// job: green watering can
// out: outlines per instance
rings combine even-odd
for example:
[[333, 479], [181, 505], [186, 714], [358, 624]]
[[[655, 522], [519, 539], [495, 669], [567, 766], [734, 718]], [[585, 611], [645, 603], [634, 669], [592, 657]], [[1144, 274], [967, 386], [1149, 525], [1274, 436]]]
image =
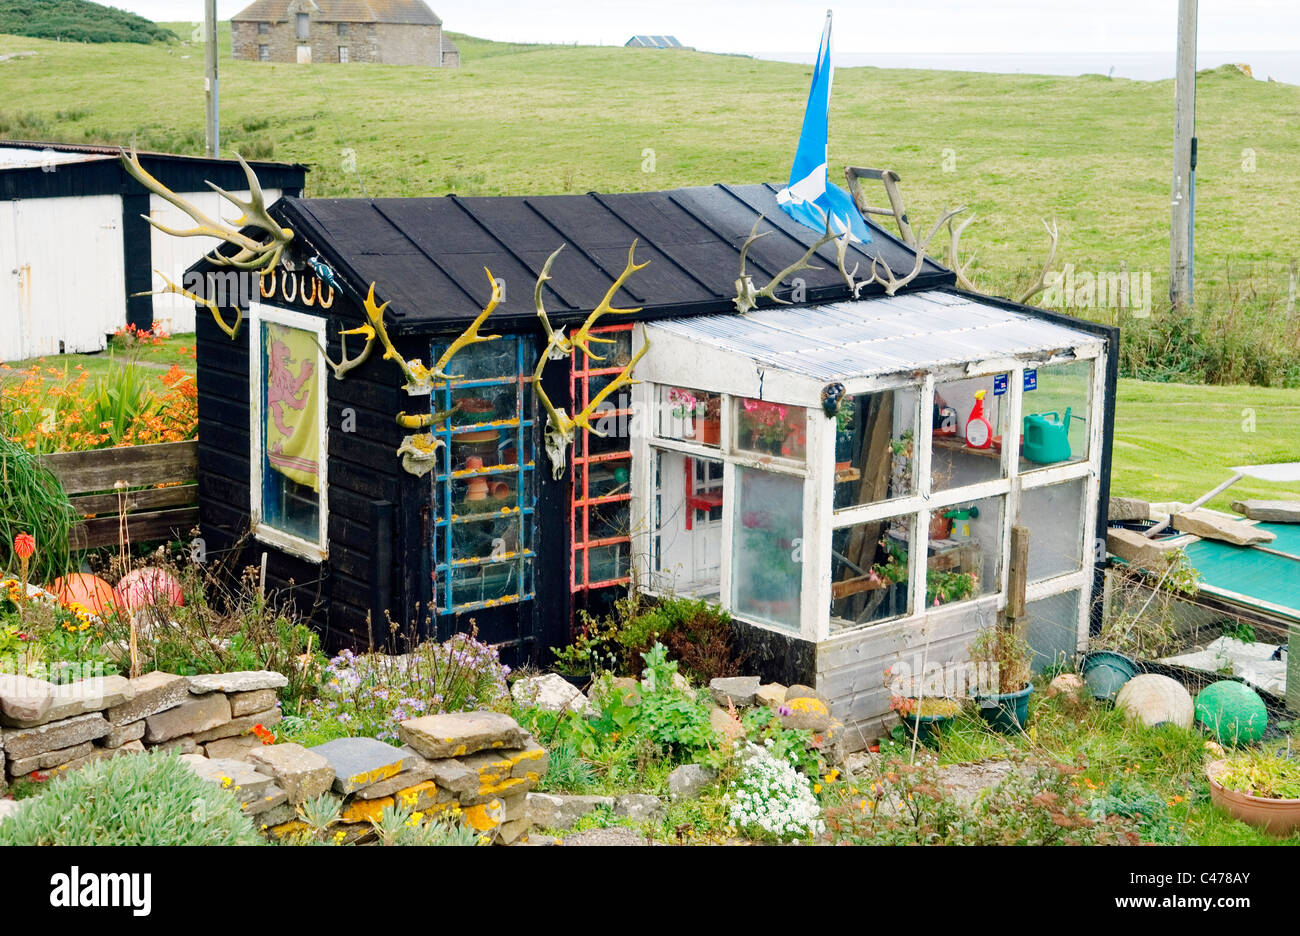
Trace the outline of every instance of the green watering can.
[[1067, 408], [1063, 418], [1056, 412], [1025, 415], [1024, 420], [1023, 456], [1027, 459], [1042, 464], [1047, 464], [1068, 460], [1071, 454], [1068, 435], [1072, 409]]

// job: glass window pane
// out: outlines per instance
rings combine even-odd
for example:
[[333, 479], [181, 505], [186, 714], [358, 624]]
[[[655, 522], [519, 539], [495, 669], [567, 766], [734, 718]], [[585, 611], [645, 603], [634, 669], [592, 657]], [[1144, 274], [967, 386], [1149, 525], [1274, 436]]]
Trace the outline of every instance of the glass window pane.
[[915, 494], [915, 432], [919, 394], [915, 387], [847, 397], [842, 401], [837, 415], [835, 509], [841, 509]]
[[1026, 638], [1033, 653], [1032, 664], [1035, 672], [1040, 672], [1047, 666], [1072, 660], [1078, 649], [1081, 593], [1076, 590], [1029, 602], [1025, 608], [1029, 621], [1026, 631]]
[[911, 610], [908, 568], [913, 539], [914, 516], [908, 515], [885, 520], [862, 523], [834, 530], [832, 540], [831, 576], [832, 580], [831, 629], [836, 630], [906, 616]]
[[[453, 525], [452, 560], [481, 559], [507, 559], [518, 555], [521, 540], [520, 533], [524, 519], [519, 513], [506, 516], [489, 516], [478, 519], [465, 519]], [[457, 596], [457, 602], [464, 601], [463, 597]]]
[[733, 530], [732, 583], [732, 604], [736, 614], [791, 630], [799, 630], [801, 586], [800, 540], [802, 536], [803, 484], [801, 479], [754, 469], [736, 468], [737, 505]]
[[261, 323], [261, 365], [263, 378], [262, 479], [261, 521], [269, 527], [318, 545], [321, 503], [320, 480], [321, 442], [319, 420], [323, 405], [319, 375], [323, 364], [314, 332], [265, 321]]
[[[503, 379], [516, 380], [517, 368], [518, 339], [506, 337], [471, 345], [458, 351], [444, 369], [455, 378], [455, 382], [471, 380]], [[440, 356], [445, 346], [434, 349]]]
[[1001, 449], [1010, 403], [1008, 373], [938, 383], [936, 387], [932, 416], [932, 443], [931, 488], [938, 492], [1002, 477]]
[[802, 407], [746, 398], [739, 398], [735, 401], [736, 449], [748, 452], [802, 461], [805, 457], [806, 439], [806, 410]]
[[932, 512], [929, 532], [930, 538], [927, 562], [926, 599], [927, 606], [943, 605], [1000, 592], [1004, 496], [995, 496], [977, 500]]
[[1020, 491], [1020, 523], [1029, 529], [1028, 562], [1028, 580], [1035, 581], [1080, 570], [1084, 559], [1085, 532], [1083, 528], [1085, 488], [1085, 479], [1077, 479], [1072, 481]]
[[1092, 360], [1083, 360], [1041, 367], [1035, 372], [1027, 372], [1026, 387], [1022, 401], [1023, 426], [1021, 470], [1026, 471], [1044, 466], [1087, 461], [1090, 434], [1088, 428], [1092, 382]]
[[721, 398], [720, 394], [660, 384], [657, 388], [657, 435], [663, 438], [693, 441], [703, 445], [720, 446], [720, 420]]
[[630, 543], [624, 542], [605, 546], [595, 547], [589, 550], [589, 582], [603, 582], [625, 578], [630, 574]]
[[721, 479], [723, 467], [721, 461], [694, 458], [674, 452], [656, 451], [654, 455], [655, 473], [655, 502], [653, 540], [653, 566], [658, 587], [694, 597], [719, 598], [720, 589], [723, 496]]

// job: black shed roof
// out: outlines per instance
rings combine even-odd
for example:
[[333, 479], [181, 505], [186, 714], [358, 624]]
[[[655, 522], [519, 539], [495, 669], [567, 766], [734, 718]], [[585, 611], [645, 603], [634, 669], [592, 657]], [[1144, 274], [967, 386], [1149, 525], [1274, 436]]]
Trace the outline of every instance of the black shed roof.
[[[794, 262], [817, 238], [816, 232], [791, 220], [775, 203], [776, 185], [715, 185], [656, 192], [522, 197], [457, 197], [370, 199], [280, 199], [271, 210], [300, 236], [302, 246], [324, 257], [356, 295], [364, 295], [373, 281], [378, 299], [390, 302], [389, 311], [399, 333], [441, 330], [464, 325], [481, 310], [491, 294], [484, 267], [506, 283], [506, 298], [492, 318], [505, 325], [537, 320], [532, 298], [534, 283], [548, 255], [563, 243], [567, 246], [554, 263], [545, 298], [548, 313], [558, 322], [579, 318], [595, 307], [625, 264], [630, 243], [637, 238], [636, 260], [652, 262], [625, 285], [614, 304], [645, 309], [637, 318], [733, 311], [741, 246], [761, 213], [760, 230], [773, 232], [757, 240], [748, 252], [748, 270], [760, 288], [777, 272]], [[913, 267], [915, 252], [879, 226], [871, 225], [872, 243], [850, 247], [847, 266], [865, 276], [875, 256], [901, 276]], [[823, 246], [814, 261], [821, 269], [804, 271], [807, 303], [848, 298], [848, 288], [836, 269], [834, 244]], [[916, 289], [953, 284], [954, 275], [929, 259], [910, 287]], [[863, 294], [881, 292], [875, 285]]]

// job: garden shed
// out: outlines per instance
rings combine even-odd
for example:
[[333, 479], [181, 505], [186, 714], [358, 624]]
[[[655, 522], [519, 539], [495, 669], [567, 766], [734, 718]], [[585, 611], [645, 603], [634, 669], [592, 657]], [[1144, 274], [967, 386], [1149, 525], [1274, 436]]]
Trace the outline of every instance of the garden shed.
[[[388, 617], [440, 636], [472, 626], [511, 659], [544, 660], [568, 639], [578, 609], [601, 609], [626, 588], [700, 596], [728, 608], [753, 666], [770, 679], [816, 685], [846, 723], [865, 727], [888, 712], [887, 667], [924, 671], [965, 660], [966, 643], [1007, 605], [1012, 527], [1028, 528], [1028, 630], [1040, 664], [1076, 650], [1087, 635], [1106, 516], [1117, 331], [1104, 326], [955, 289], [955, 276], [874, 224], [870, 243], [828, 243], [781, 212], [772, 185], [719, 185], [660, 192], [537, 197], [278, 200], [269, 214], [295, 235], [232, 340], [204, 313], [198, 325], [199, 473], [203, 538], [212, 556], [238, 549], [245, 566], [265, 556], [267, 585], [311, 611], [329, 646], [384, 644]], [[843, 274], [875, 262], [917, 275], [890, 295]], [[547, 418], [598, 414], [577, 424], [557, 463]], [[752, 308], [738, 313], [738, 292], [771, 281]], [[382, 322], [384, 354], [364, 343], [366, 322]], [[419, 362], [447, 361], [444, 380]], [[784, 276], [804, 253], [813, 265]]]

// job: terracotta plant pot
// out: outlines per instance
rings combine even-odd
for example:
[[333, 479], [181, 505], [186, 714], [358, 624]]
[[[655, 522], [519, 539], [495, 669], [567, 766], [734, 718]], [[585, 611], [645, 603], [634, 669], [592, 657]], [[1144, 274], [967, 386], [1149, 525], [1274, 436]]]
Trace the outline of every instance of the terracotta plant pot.
[[710, 418], [704, 417], [697, 420], [697, 441], [707, 445], [720, 445], [720, 417]]
[[932, 540], [938, 540], [947, 539], [951, 533], [952, 527], [952, 520], [940, 514], [938, 515], [932, 515], [929, 526], [929, 538]]
[[1229, 766], [1225, 760], [1218, 760], [1208, 764], [1206, 770], [1211, 792], [1211, 801], [1234, 818], [1256, 827], [1270, 835], [1285, 837], [1300, 828], [1300, 799], [1277, 799], [1260, 797], [1223, 787], [1216, 778]]

